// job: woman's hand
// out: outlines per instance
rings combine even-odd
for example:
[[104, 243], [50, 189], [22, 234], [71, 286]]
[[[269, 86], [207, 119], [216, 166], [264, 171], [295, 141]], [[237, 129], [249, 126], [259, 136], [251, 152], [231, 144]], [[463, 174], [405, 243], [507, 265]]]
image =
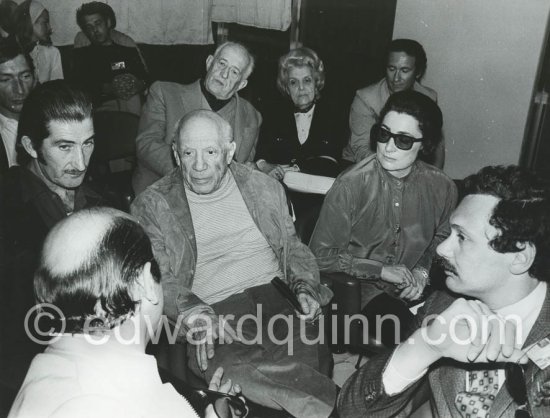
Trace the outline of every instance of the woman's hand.
[[263, 160], [257, 162], [257, 166], [259, 170], [278, 180], [282, 180], [284, 177], [285, 173], [284, 169], [281, 165], [268, 163], [267, 161]]
[[397, 288], [401, 289], [416, 285], [416, 279], [408, 268], [404, 265], [384, 265], [381, 271], [381, 279], [386, 282], [394, 284]]
[[417, 300], [421, 297], [428, 282], [428, 276], [421, 269], [416, 268], [412, 270], [412, 275], [416, 280], [416, 284], [405, 288], [400, 294], [399, 297], [404, 300], [413, 301]]

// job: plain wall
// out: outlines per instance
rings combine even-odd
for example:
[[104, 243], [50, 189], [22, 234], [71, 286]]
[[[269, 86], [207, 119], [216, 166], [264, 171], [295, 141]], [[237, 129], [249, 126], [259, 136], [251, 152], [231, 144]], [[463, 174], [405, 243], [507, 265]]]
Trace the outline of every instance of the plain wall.
[[550, 4], [549, 0], [398, 0], [394, 30], [394, 38], [410, 38], [418, 40], [425, 48], [428, 58], [428, 68], [422, 83], [437, 90], [444, 117], [444, 126], [447, 153], [445, 170], [452, 178], [461, 178], [476, 171], [485, 165], [518, 163], [527, 117], [543, 43], [545, 38]]

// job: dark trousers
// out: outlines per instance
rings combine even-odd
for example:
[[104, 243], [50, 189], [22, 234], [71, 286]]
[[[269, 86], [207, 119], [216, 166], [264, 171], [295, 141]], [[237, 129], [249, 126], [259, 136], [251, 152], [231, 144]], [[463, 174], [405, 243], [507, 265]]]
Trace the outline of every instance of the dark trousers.
[[[233, 315], [226, 318], [235, 331], [239, 330], [242, 341], [229, 344], [216, 344], [214, 358], [209, 361], [208, 369], [203, 374], [198, 368], [196, 360], [195, 346], [188, 344], [189, 366], [194, 373], [208, 381], [218, 366], [222, 366], [225, 372], [224, 376], [241, 385], [244, 396], [256, 403], [275, 409], [283, 409], [293, 416], [300, 417], [328, 417], [333, 410], [336, 394], [336, 387], [328, 375], [330, 371], [330, 353], [326, 344], [310, 343], [319, 337], [319, 323], [306, 323], [300, 320], [271, 284], [254, 287], [212, 305], [217, 315]], [[243, 317], [247, 319], [238, 326], [239, 319]]]
[[[369, 301], [363, 309], [362, 313], [367, 319], [369, 326], [368, 330], [370, 335], [377, 338], [387, 347], [393, 347], [399, 344], [405, 337], [412, 324], [414, 317], [406, 304], [400, 299], [391, 296], [384, 292]], [[382, 320], [383, 316], [387, 316], [387, 320]]]

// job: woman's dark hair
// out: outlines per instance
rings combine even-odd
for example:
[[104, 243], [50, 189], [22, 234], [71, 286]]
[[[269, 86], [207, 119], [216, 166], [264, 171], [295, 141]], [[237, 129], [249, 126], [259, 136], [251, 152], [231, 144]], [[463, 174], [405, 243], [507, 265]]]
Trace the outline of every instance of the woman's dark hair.
[[[380, 124], [389, 111], [406, 114], [413, 117], [417, 120], [423, 138], [421, 152], [426, 155], [430, 155], [441, 141], [442, 137], [442, 132], [443, 118], [442, 113], [437, 103], [427, 96], [413, 90], [407, 90], [392, 94], [388, 99], [380, 114], [379, 120]], [[373, 137], [370, 141], [374, 141]], [[372, 144], [374, 148], [376, 144]]]

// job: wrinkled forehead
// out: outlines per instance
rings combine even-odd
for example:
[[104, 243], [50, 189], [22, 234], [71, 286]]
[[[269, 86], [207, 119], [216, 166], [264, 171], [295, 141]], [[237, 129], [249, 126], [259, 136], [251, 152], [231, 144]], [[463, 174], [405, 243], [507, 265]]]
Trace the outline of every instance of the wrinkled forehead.
[[228, 62], [230, 66], [238, 67], [241, 72], [248, 68], [249, 62], [249, 57], [245, 49], [237, 45], [227, 45], [220, 51], [216, 57], [217, 61], [224, 60]]
[[181, 129], [178, 138], [178, 146], [182, 148], [191, 146], [196, 147], [207, 147], [214, 146], [222, 148], [230, 142], [230, 130], [228, 131], [224, 125], [212, 119], [206, 118], [196, 118], [188, 121]]

